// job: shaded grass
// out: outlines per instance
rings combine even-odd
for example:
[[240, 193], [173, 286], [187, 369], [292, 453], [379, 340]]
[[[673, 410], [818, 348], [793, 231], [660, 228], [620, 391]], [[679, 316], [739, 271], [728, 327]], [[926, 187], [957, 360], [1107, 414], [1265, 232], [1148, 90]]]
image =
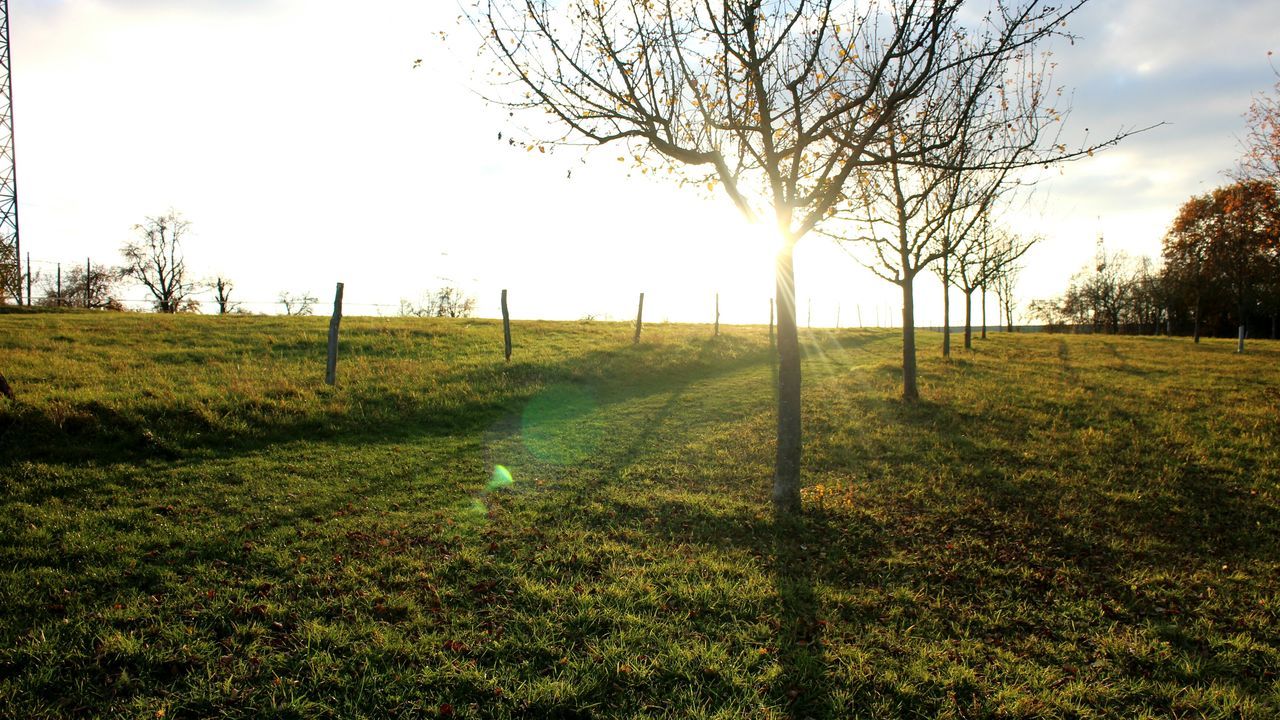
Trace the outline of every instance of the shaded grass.
[[[921, 404], [898, 403], [897, 337], [872, 330], [811, 334], [805, 340], [806, 517], [778, 526], [767, 509], [773, 428], [770, 352], [764, 328], [731, 328], [714, 340], [703, 326], [652, 326], [636, 348], [625, 324], [517, 323], [516, 362], [501, 363], [501, 327], [492, 321], [346, 320], [337, 389], [323, 387], [323, 319], [62, 315], [0, 317], [0, 355], [21, 402], [0, 405], [0, 606], [0, 714], [8, 716], [340, 717], [1272, 717], [1280, 713], [1278, 598], [1280, 347], [1256, 342], [1242, 358], [1226, 343], [1130, 338], [998, 335], [946, 363], [927, 334], [921, 352]], [[510, 468], [514, 484], [490, 483], [496, 464]]]

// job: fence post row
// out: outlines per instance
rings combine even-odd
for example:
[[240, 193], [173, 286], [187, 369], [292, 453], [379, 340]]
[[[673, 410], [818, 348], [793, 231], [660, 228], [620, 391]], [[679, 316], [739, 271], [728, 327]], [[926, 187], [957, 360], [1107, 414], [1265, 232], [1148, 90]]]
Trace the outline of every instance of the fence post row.
[[509, 313], [508, 306], [508, 292], [506, 288], [501, 291], [501, 308], [503, 321], [504, 339], [504, 350], [506, 363], [510, 361], [512, 354], [512, 345]]
[[329, 329], [328, 344], [328, 353], [326, 375], [326, 383], [331, 386], [336, 384], [336, 371], [339, 329], [342, 313], [342, 304], [344, 285], [341, 281], [336, 286], [334, 305]]
[[638, 344], [641, 335], [643, 320], [644, 293], [642, 291], [639, 295], [639, 301], [633, 341], [633, 344]]

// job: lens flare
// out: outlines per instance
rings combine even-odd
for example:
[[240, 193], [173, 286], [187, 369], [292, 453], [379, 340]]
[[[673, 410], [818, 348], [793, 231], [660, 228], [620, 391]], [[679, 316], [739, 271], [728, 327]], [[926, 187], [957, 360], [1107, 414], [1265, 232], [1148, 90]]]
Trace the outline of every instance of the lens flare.
[[488, 491], [493, 491], [513, 485], [514, 481], [512, 474], [504, 465], [496, 465], [494, 469], [492, 477], [487, 486]]
[[594, 455], [603, 440], [603, 429], [593, 420], [596, 413], [596, 401], [588, 389], [568, 384], [551, 387], [538, 395], [527, 405], [522, 415], [522, 437], [526, 448], [538, 459], [562, 465], [578, 465]]

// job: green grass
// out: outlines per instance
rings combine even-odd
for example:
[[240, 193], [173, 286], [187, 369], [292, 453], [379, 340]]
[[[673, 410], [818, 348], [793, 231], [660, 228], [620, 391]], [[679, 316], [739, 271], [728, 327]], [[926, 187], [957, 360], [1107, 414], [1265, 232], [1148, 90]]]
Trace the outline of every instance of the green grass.
[[805, 517], [778, 526], [768, 509], [774, 424], [771, 356], [765, 329], [651, 325], [637, 347], [623, 323], [516, 323], [516, 359], [504, 365], [497, 322], [347, 318], [337, 388], [323, 386], [325, 319], [174, 317], [63, 313], [0, 316], [0, 367], [20, 396], [0, 413], [0, 717], [352, 717], [1275, 718], [1280, 710], [1280, 344], [1255, 341], [1243, 357], [1227, 341], [1042, 335], [996, 336], [943, 362], [936, 334], [921, 336], [921, 404], [899, 403], [898, 336], [886, 331], [815, 332], [805, 339]]

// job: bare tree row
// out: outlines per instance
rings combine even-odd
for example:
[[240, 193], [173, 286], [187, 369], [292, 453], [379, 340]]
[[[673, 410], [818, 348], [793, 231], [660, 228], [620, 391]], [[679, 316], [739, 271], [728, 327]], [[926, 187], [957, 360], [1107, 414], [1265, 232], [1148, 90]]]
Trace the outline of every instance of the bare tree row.
[[789, 514], [799, 509], [801, 443], [800, 356], [797, 333], [793, 255], [796, 244], [814, 231], [869, 244], [884, 276], [903, 287], [905, 399], [915, 399], [912, 283], [918, 274], [959, 246], [1021, 169], [1078, 157], [1120, 139], [1124, 133], [1070, 150], [1050, 131], [1065, 110], [1049, 84], [1042, 43], [1065, 32], [1065, 21], [1084, 4], [1083, 0], [1051, 5], [1034, 0], [1003, 2], [973, 12], [963, 0], [788, 1], [736, 0], [708, 3], [667, 0], [478, 0], [465, 12], [494, 63], [495, 98], [512, 109], [531, 109], [528, 148], [549, 142], [621, 144], [643, 173], [655, 172], [697, 189], [722, 190], [747, 218], [776, 228], [779, 249], [776, 260], [778, 418], [773, 500], [776, 511]]

